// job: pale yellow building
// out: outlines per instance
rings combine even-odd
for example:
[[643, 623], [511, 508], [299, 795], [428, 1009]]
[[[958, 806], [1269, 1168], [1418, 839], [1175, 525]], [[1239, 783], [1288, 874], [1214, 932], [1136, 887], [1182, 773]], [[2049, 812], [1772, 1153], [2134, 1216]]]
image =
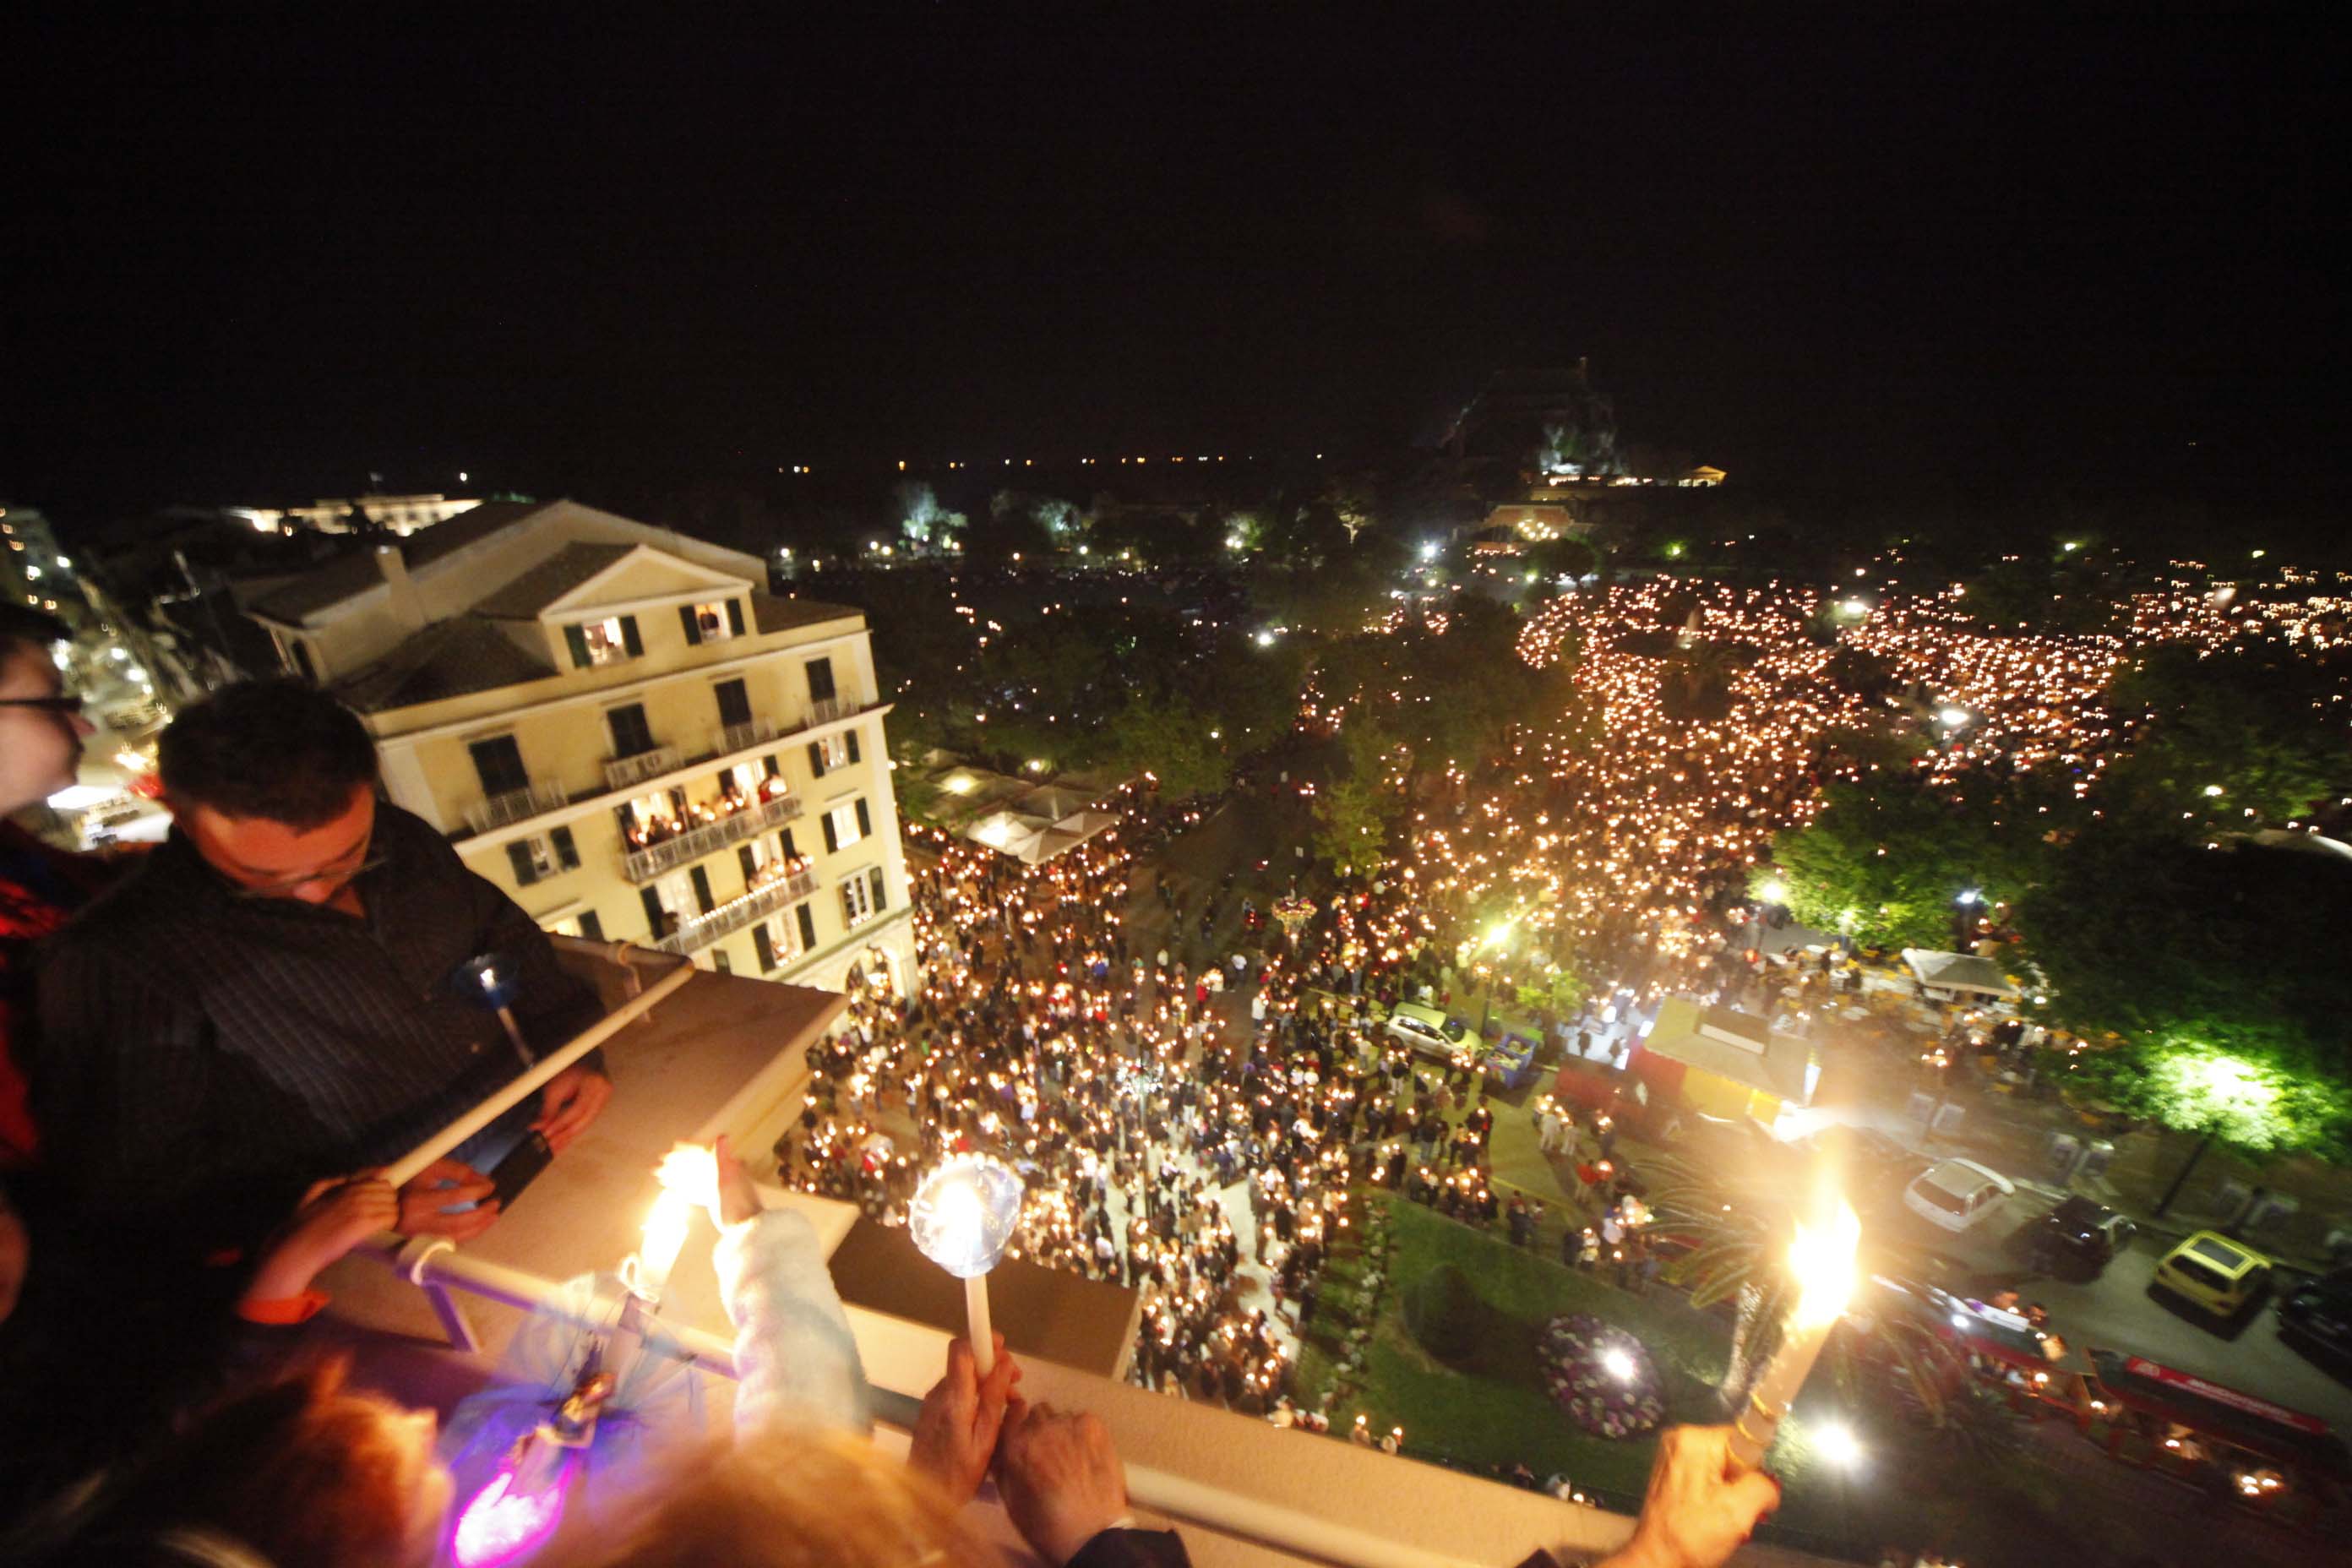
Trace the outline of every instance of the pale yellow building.
[[485, 504], [417, 533], [251, 595], [243, 607], [273, 636], [286, 666], [348, 701], [376, 737], [387, 797], [448, 834], [467, 865], [505, 889], [550, 930], [660, 947], [710, 969], [832, 989], [915, 984], [907, 877], [867, 630], [862, 611], [768, 594], [759, 560], [572, 502]]

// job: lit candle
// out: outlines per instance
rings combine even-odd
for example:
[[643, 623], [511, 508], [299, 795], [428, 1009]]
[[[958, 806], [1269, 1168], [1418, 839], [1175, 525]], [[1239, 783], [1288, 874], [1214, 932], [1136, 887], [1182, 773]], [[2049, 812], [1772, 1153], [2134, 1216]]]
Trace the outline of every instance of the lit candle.
[[982, 1154], [964, 1154], [950, 1158], [926, 1178], [909, 1204], [908, 1221], [911, 1238], [926, 1257], [964, 1282], [969, 1332], [978, 1374], [984, 1377], [993, 1369], [994, 1360], [986, 1278], [1004, 1252], [1021, 1212], [1023, 1186], [1017, 1174], [1000, 1162]]
[[665, 1154], [655, 1173], [663, 1189], [644, 1224], [643, 1239], [633, 1268], [625, 1276], [634, 1290], [649, 1300], [657, 1301], [683, 1246], [695, 1210], [716, 1210], [717, 1166], [712, 1149], [682, 1143]]
[[1838, 1217], [1830, 1226], [1818, 1231], [1799, 1223], [1790, 1251], [1790, 1267], [1799, 1283], [1800, 1296], [1784, 1327], [1782, 1343], [1750, 1392], [1748, 1402], [1735, 1421], [1730, 1445], [1733, 1466], [1739, 1470], [1755, 1469], [1847, 1305], [1855, 1281], [1855, 1252], [1860, 1232], [1859, 1221], [1850, 1205], [1841, 1204]]

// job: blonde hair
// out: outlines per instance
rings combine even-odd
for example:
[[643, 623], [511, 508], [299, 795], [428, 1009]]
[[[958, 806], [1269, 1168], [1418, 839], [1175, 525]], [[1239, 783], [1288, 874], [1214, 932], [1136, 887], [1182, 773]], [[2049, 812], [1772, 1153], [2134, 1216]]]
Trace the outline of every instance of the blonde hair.
[[919, 1568], [925, 1563], [942, 1568], [989, 1561], [989, 1554], [957, 1524], [954, 1508], [926, 1481], [864, 1440], [835, 1432], [778, 1427], [759, 1435], [692, 1447], [669, 1457], [661, 1474], [638, 1488], [630, 1500], [570, 1521], [537, 1568]]

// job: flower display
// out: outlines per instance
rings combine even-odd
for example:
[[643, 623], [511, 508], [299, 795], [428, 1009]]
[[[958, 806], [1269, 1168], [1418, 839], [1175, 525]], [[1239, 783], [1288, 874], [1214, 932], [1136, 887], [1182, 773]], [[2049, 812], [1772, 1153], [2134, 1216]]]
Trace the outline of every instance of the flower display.
[[1580, 1313], [1556, 1317], [1546, 1326], [1539, 1351], [1550, 1395], [1580, 1427], [1597, 1436], [1618, 1439], [1657, 1427], [1665, 1415], [1663, 1383], [1651, 1355], [1633, 1335], [1591, 1314]]

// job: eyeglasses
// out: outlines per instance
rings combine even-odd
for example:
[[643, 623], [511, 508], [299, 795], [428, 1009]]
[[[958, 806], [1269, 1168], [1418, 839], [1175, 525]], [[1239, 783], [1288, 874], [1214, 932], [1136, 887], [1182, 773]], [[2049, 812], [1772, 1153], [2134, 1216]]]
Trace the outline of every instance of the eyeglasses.
[[40, 710], [61, 716], [79, 715], [82, 711], [85, 700], [82, 696], [68, 694], [37, 698], [0, 699], [0, 707], [18, 707]]
[[234, 897], [248, 899], [282, 898], [307, 885], [327, 882], [346, 883], [369, 871], [379, 868], [388, 863], [387, 857], [369, 855], [373, 836], [341, 859], [295, 878], [279, 879], [265, 884], [240, 884], [229, 889]]

